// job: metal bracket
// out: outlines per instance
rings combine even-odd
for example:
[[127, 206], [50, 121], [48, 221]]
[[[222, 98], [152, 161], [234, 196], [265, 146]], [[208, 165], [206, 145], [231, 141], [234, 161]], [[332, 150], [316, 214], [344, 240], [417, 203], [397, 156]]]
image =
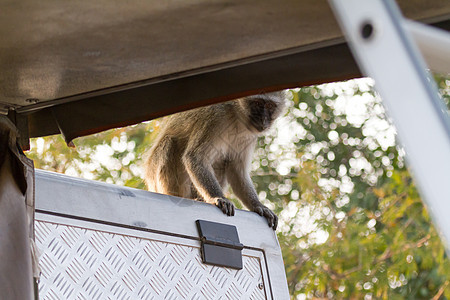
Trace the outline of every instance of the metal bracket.
[[201, 241], [201, 255], [203, 263], [208, 264], [237, 269], [243, 269], [242, 258], [242, 250], [244, 246], [240, 243], [238, 233], [235, 226], [202, 220], [197, 220], [196, 223]]

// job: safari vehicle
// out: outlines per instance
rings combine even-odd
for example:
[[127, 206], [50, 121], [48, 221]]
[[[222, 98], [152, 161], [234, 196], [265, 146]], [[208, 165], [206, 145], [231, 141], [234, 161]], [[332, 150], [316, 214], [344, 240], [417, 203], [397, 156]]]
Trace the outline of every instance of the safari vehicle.
[[[423, 195], [444, 238], [450, 242], [450, 187], [447, 173], [450, 168], [450, 128], [448, 119], [425, 72], [426, 66], [417, 48], [419, 47], [432, 70], [450, 72], [449, 56], [450, 2], [446, 0], [413, 1], [398, 0], [400, 11], [394, 2], [386, 0], [276, 1], [226, 0], [214, 1], [57, 1], [0, 1], [0, 292], [3, 299], [217, 299], [289, 299], [281, 252], [274, 231], [256, 214], [240, 210], [231, 219], [211, 205], [139, 190], [84, 180], [36, 170], [20, 149], [28, 149], [30, 138], [62, 133], [68, 144], [76, 138], [109, 129], [133, 124], [193, 108], [257, 93], [366, 76], [372, 77], [397, 127]], [[427, 120], [418, 126], [413, 123], [419, 112]], [[40, 274], [39, 282], [32, 279]]]

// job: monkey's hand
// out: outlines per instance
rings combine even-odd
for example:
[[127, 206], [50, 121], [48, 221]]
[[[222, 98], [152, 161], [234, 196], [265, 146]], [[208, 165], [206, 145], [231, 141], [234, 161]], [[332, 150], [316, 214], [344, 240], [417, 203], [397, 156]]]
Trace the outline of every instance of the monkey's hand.
[[272, 229], [276, 230], [278, 223], [278, 217], [268, 208], [262, 204], [260, 203], [256, 204], [255, 204], [253, 208], [253, 211], [266, 218], [268, 222], [269, 227], [274, 228]]
[[217, 197], [219, 198], [214, 198], [214, 203], [221, 209], [223, 213], [229, 216], [234, 216], [235, 212], [235, 208], [233, 203], [229, 200], [225, 198]]

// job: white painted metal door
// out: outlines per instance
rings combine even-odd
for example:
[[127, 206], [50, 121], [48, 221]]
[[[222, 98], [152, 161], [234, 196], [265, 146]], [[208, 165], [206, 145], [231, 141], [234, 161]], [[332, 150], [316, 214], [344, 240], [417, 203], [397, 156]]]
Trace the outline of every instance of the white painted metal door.
[[[262, 218], [253, 213], [239, 211], [235, 217], [227, 217], [211, 205], [142, 191], [71, 178], [46, 172], [38, 172], [36, 190], [36, 243], [43, 252], [40, 259], [42, 273], [39, 285], [40, 299], [231, 299], [288, 299], [287, 285], [278, 244], [275, 235]], [[195, 227], [195, 218], [232, 224], [237, 227], [241, 241], [245, 246], [242, 252], [243, 269], [239, 270], [204, 264], [200, 255], [200, 243]], [[167, 214], [159, 213], [158, 209], [167, 209]]]

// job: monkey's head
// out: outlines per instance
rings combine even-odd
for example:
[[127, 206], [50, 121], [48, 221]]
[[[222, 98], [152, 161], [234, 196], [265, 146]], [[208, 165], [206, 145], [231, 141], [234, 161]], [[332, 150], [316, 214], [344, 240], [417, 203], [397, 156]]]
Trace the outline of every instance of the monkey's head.
[[282, 91], [276, 92], [249, 96], [239, 100], [240, 105], [248, 119], [250, 125], [259, 132], [263, 132], [271, 126], [274, 120], [280, 116], [283, 111], [285, 104], [285, 93]]

